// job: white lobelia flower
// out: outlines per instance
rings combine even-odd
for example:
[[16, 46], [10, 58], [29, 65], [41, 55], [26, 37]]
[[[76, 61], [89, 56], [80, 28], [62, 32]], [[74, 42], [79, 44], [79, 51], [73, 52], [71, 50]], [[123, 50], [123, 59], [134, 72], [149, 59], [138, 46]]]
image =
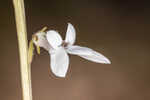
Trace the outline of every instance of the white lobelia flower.
[[[77, 45], [74, 45], [76, 37], [76, 33], [74, 28], [72, 24], [68, 23], [68, 27], [67, 29], [66, 36], [65, 40], [62, 40], [61, 36], [56, 31], [52, 30], [47, 31], [46, 34], [47, 35], [44, 35], [40, 33], [36, 33], [36, 35], [39, 39], [38, 41], [34, 39], [33, 40], [34, 44], [44, 48], [49, 52], [51, 60], [51, 69], [54, 74], [59, 77], [65, 77], [68, 69], [69, 63], [69, 57], [67, 53], [74, 55], [77, 55], [85, 59], [98, 63], [109, 64], [111, 63], [108, 58], [107, 58], [101, 54], [91, 49], [86, 47], [82, 47]], [[39, 41], [43, 41], [44, 42], [39, 42]]]

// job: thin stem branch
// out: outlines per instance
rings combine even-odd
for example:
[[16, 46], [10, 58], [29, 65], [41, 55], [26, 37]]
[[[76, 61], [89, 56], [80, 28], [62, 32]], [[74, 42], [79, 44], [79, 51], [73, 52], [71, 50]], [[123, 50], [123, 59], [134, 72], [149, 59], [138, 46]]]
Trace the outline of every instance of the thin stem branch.
[[23, 100], [32, 100], [32, 95], [31, 80], [31, 73], [30, 64], [28, 62], [28, 45], [27, 38], [26, 23], [25, 17], [24, 2], [23, 0], [13, 0], [14, 7], [16, 20], [17, 32], [19, 46], [20, 60], [21, 77], [22, 88]]

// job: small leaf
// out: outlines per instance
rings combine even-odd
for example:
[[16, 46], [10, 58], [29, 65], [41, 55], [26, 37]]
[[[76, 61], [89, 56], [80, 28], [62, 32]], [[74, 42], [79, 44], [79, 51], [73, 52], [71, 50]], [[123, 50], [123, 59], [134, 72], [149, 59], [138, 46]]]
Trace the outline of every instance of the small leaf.
[[32, 39], [29, 43], [28, 56], [28, 63], [30, 64], [32, 61], [33, 57], [34, 45], [33, 47], [33, 43]]

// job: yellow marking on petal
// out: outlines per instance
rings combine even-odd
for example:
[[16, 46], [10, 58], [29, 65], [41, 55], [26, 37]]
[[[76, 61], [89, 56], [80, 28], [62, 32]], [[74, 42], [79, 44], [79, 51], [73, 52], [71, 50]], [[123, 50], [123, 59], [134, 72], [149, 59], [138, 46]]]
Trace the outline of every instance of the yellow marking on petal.
[[31, 64], [33, 57], [33, 53], [34, 49], [33, 42], [31, 39], [29, 43], [28, 54], [28, 63]]
[[40, 47], [36, 45], [36, 49], [38, 54], [40, 54]]

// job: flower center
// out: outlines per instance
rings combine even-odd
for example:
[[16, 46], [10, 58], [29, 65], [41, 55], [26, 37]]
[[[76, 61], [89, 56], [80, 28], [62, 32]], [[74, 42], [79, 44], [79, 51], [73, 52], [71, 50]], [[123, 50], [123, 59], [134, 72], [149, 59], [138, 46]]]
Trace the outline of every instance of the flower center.
[[64, 41], [63, 41], [61, 45], [61, 46], [66, 47], [68, 46], [68, 43]]

